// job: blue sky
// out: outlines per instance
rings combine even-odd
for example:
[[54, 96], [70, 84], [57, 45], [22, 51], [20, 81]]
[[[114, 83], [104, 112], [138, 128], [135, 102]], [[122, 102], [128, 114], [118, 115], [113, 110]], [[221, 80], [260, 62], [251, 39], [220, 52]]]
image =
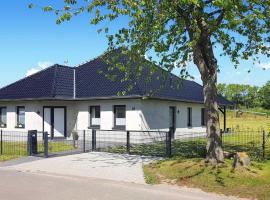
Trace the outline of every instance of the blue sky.
[[[11, 0], [1, 2], [0, 13], [0, 67], [1, 71], [0, 88], [26, 76], [27, 73], [36, 71], [49, 65], [55, 63], [64, 64], [67, 60], [69, 65], [74, 66], [91, 59], [103, 53], [107, 48], [107, 40], [104, 35], [97, 34], [98, 27], [89, 24], [89, 16], [83, 15], [75, 18], [71, 21], [60, 26], [55, 24], [55, 17], [53, 14], [45, 13], [37, 9], [29, 10], [27, 6], [31, 2], [41, 4], [45, 2], [54, 2], [51, 0], [44, 1], [40, 0]], [[218, 62], [221, 67], [221, 72], [219, 75], [218, 82], [223, 83], [241, 83], [261, 86], [270, 80], [270, 60], [265, 58], [261, 58], [262, 65], [268, 69], [263, 71], [259, 65], [253, 65], [251, 61], [242, 61], [239, 67], [236, 71], [227, 57], [218, 57]], [[127, 22], [123, 19], [110, 24], [110, 28], [115, 30]], [[195, 77], [197, 82], [200, 82], [199, 73], [194, 65], [190, 65], [190, 72]], [[216, 49], [216, 55], [219, 55], [219, 49]], [[251, 68], [251, 73], [246, 72]]]

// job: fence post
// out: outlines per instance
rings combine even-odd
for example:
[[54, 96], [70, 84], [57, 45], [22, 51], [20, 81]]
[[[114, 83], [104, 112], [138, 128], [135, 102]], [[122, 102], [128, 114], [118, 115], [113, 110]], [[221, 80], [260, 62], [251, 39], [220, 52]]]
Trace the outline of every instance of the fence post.
[[130, 154], [130, 131], [127, 131], [127, 153]]
[[166, 155], [167, 157], [171, 157], [172, 153], [172, 147], [171, 143], [172, 139], [171, 141], [173, 129], [171, 128], [170, 127], [169, 132], [166, 132]]
[[84, 129], [83, 134], [83, 151], [85, 154], [86, 150], [86, 132]]
[[220, 133], [221, 145], [222, 149], [223, 147], [223, 133], [226, 133], [222, 131]]
[[3, 153], [3, 132], [1, 129], [0, 138], [0, 147], [1, 145], [0, 150], [0, 155], [4, 154]]
[[32, 154], [32, 135], [30, 131], [28, 131], [27, 147], [27, 149], [28, 156], [31, 156]]
[[44, 134], [43, 138], [44, 136], [44, 157], [47, 158], [48, 158], [48, 133], [46, 132], [42, 133]]
[[266, 139], [266, 135], [264, 129], [263, 131], [263, 135], [262, 138], [263, 136], [262, 140], [263, 138], [262, 145], [262, 156], [264, 160], [265, 157], [265, 153]]
[[96, 149], [96, 131], [94, 128], [92, 131], [92, 151], [95, 151]]

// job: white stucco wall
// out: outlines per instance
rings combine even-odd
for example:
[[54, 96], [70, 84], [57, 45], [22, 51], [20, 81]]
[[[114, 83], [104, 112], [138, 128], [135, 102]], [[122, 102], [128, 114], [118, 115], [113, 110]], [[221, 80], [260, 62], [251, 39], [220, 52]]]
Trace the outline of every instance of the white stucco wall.
[[[74, 128], [76, 122], [76, 118], [77, 114], [76, 107], [72, 102], [64, 101], [60, 102], [52, 101], [19, 101], [17, 102], [0, 102], [0, 106], [7, 107], [7, 127], [2, 129], [4, 130], [11, 131], [16, 131], [25, 132], [29, 130], [35, 130], [42, 131], [43, 127], [43, 107], [46, 106], [66, 106], [67, 108], [67, 132], [70, 133]], [[25, 128], [15, 128], [16, 126], [16, 107], [19, 106], [24, 106], [25, 108]]]
[[110, 100], [88, 101], [83, 101], [79, 103], [77, 103], [78, 114], [77, 123], [77, 127], [76, 125], [77, 130], [83, 130], [88, 129], [89, 125], [89, 107], [92, 106], [99, 105], [101, 108], [101, 121], [100, 128], [104, 130], [110, 130], [113, 128], [114, 124], [114, 116], [113, 109], [114, 105], [126, 105], [126, 129], [129, 130], [141, 130], [141, 122], [140, 118], [141, 108], [141, 100], [130, 99], [128, 100]]
[[[7, 107], [7, 128], [2, 130], [17, 131], [35, 130], [42, 131], [43, 120], [42, 119], [44, 106], [67, 106], [67, 131], [69, 135], [74, 130], [87, 130], [89, 126], [89, 106], [101, 105], [101, 129], [106, 130], [112, 130], [114, 123], [113, 105], [126, 105], [126, 130], [168, 130], [169, 126], [169, 106], [176, 106], [176, 134], [191, 133], [205, 132], [205, 127], [201, 127], [201, 108], [203, 108], [202, 104], [187, 103], [171, 101], [149, 100], [129, 99], [125, 100], [117, 99], [119, 100], [77, 101], [36, 101], [14, 102], [0, 102], [0, 106], [4, 106]], [[15, 128], [16, 124], [16, 106], [25, 106], [26, 110], [25, 117], [25, 129], [19, 129]], [[187, 107], [192, 107], [192, 128], [187, 128]]]
[[[150, 130], [168, 130], [169, 124], [169, 107], [172, 106], [176, 107], [176, 136], [180, 134], [199, 133], [204, 133], [206, 130], [206, 128], [201, 126], [201, 109], [204, 108], [204, 104], [188, 103], [172, 101], [148, 100], [143, 100], [142, 103], [142, 113], [140, 116], [142, 123], [142, 128]], [[187, 127], [187, 110], [188, 106], [192, 108], [192, 127]]]

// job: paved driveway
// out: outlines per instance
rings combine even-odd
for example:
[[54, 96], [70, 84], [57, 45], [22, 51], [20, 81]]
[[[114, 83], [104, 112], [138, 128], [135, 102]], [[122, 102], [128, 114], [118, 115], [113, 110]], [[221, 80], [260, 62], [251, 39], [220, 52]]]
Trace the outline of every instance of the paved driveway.
[[145, 184], [143, 173], [142, 165], [155, 159], [153, 158], [138, 156], [117, 154], [103, 153], [92, 152], [90, 153], [79, 154], [66, 156], [35, 160], [30, 162], [20, 163], [13, 162], [11, 166], [4, 166], [5, 169], [10, 169], [17, 170], [25, 172], [44, 173], [66, 175], [86, 177], [90, 177], [95, 178], [129, 182]]

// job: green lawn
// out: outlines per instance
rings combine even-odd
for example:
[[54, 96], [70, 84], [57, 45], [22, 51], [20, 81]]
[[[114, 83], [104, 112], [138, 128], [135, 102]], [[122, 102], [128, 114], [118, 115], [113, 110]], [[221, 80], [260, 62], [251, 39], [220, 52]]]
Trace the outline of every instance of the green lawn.
[[218, 167], [206, 166], [203, 160], [199, 158], [195, 159], [187, 159], [179, 157], [168, 160], [156, 162], [146, 166], [144, 166], [145, 178], [147, 183], [152, 184], [167, 183], [181, 186], [185, 186], [199, 188], [205, 191], [225, 194], [226, 195], [232, 195], [241, 197], [254, 198], [261, 200], [267, 200], [270, 196], [270, 161], [261, 163], [253, 162], [251, 167], [247, 169], [237, 169], [232, 171], [232, 160], [226, 160], [226, 164]]
[[[232, 160], [226, 160], [225, 165], [217, 167], [209, 166], [205, 165], [204, 161], [206, 140], [196, 138], [178, 141], [173, 141], [174, 155], [179, 155], [170, 159], [156, 162], [144, 166], [145, 180], [150, 184], [168, 183], [176, 185], [200, 188], [205, 191], [250, 198], [262, 200], [266, 200], [270, 198], [270, 137], [266, 144], [266, 160], [262, 161], [261, 159], [262, 153], [262, 130], [265, 130], [268, 134], [270, 131], [270, 118], [252, 114], [244, 114], [237, 118], [234, 111], [228, 111], [227, 126], [233, 129], [233, 133], [223, 135], [223, 147], [226, 151], [235, 152], [244, 151], [248, 153], [252, 159], [252, 164], [250, 168], [246, 169], [238, 169], [234, 171], [232, 169]], [[223, 120], [221, 117], [221, 127], [223, 127]]]
[[[3, 155], [0, 155], [0, 161], [4, 161], [14, 159], [16, 159], [20, 157], [27, 156], [27, 142], [3, 142]], [[51, 153], [53, 153], [65, 151], [71, 151], [76, 149], [73, 145], [65, 142], [49, 142], [48, 152]], [[38, 151], [39, 153], [43, 153], [44, 152], [44, 148], [43, 143], [38, 143]]]

